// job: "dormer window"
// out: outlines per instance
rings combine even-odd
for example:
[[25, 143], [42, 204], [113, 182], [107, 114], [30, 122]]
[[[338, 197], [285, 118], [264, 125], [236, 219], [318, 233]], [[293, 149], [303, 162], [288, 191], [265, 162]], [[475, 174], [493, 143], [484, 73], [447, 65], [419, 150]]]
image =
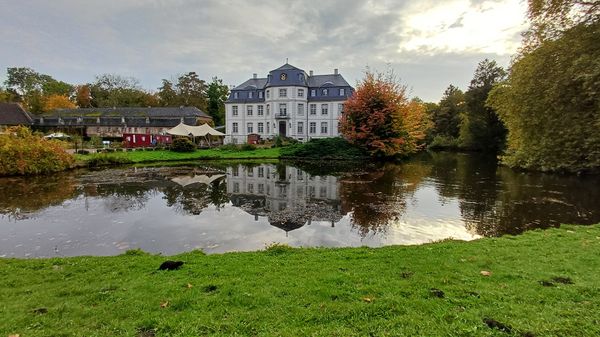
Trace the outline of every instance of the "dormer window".
[[323, 89], [322, 94], [323, 96], [327, 96], [328, 94], [328, 89]]
[[251, 99], [253, 98], [253, 92], [250, 91], [248, 94], [248, 98]]
[[298, 80], [301, 82], [305, 81], [304, 80], [304, 76], [301, 72], [299, 75], [298, 73]]
[[258, 98], [261, 99], [263, 98], [263, 93], [264, 92], [260, 91], [258, 93]]
[[238, 93], [239, 92], [234, 92], [234, 99], [238, 99], [238, 95], [239, 97]]
[[345, 94], [345, 89], [344, 88], [340, 88], [340, 96], [344, 96]]

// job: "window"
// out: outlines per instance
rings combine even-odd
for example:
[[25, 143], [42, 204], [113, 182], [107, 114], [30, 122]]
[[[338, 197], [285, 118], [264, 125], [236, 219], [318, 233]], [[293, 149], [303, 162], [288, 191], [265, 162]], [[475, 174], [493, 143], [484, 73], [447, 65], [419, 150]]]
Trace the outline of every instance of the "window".
[[239, 123], [236, 122], [232, 123], [232, 133], [238, 133], [238, 124]]
[[270, 104], [267, 104], [266, 106], [266, 110], [267, 116], [270, 115]]
[[344, 96], [345, 94], [345, 89], [344, 88], [340, 88], [339, 93], [340, 91], [340, 96]]
[[248, 92], [248, 98], [251, 99], [253, 98], [253, 92], [249, 91], [251, 92]]
[[303, 180], [303, 172], [300, 170], [298, 170], [297, 173], [297, 180]]
[[279, 89], [279, 96], [280, 98], [284, 98], [287, 97], [287, 89]]
[[297, 132], [298, 134], [302, 134], [303, 132], [303, 122], [298, 122], [297, 125]]
[[268, 89], [266, 92], [266, 97], [267, 99], [270, 98], [270, 92]]
[[323, 88], [322, 93], [323, 96], [327, 96], [328, 94], [328, 89], [324, 89]]
[[264, 132], [264, 123], [260, 122], [258, 124], [257, 130], [258, 128], [258, 133], [261, 134]]
[[247, 176], [249, 177], [253, 177], [254, 175], [253, 168], [248, 168], [247, 171]]
[[264, 92], [260, 91], [258, 93], [258, 98], [262, 99], [263, 97], [263, 93]]
[[234, 99], [238, 99], [239, 97], [239, 93], [238, 92], [234, 92]]
[[233, 193], [239, 193], [239, 182], [234, 182], [233, 185]]
[[248, 186], [248, 192], [250, 193], [254, 193], [254, 185], [251, 183], [249, 183]]
[[304, 105], [303, 103], [299, 103], [298, 105], [298, 109], [297, 114], [301, 116], [304, 115]]
[[239, 176], [239, 168], [238, 166], [234, 166], [232, 169], [232, 176], [236, 177]]
[[267, 122], [266, 127], [266, 133], [269, 134], [270, 132], [270, 124], [271, 123]]
[[264, 167], [259, 167], [258, 170], [258, 176], [259, 178], [263, 178], [264, 176]]
[[253, 123], [247, 123], [247, 132], [248, 134], [253, 133]]
[[328, 113], [328, 104], [323, 104], [322, 103], [321, 108], [322, 115], [327, 115]]
[[342, 103], [338, 103], [338, 112], [341, 113], [342, 113], [344, 108], [344, 104]]
[[258, 105], [257, 108], [257, 115], [259, 116], [263, 116], [264, 112], [264, 108], [263, 105]]
[[304, 97], [304, 89], [298, 89], [298, 97]]
[[310, 132], [311, 134], [315, 134], [316, 132], [316, 122], [310, 122]]
[[311, 91], [311, 96], [314, 96], [312, 97], [316, 96], [316, 91], [317, 90], [313, 89]]
[[279, 106], [279, 112], [281, 116], [286, 116], [287, 114], [287, 104], [283, 103], [280, 103]]
[[248, 107], [247, 105], [247, 116], [253, 116], [253, 106], [249, 105]]
[[327, 187], [325, 186], [320, 186], [320, 192], [319, 194], [320, 198], [326, 198], [327, 194]]
[[328, 123], [326, 122], [321, 122], [321, 134], [327, 134], [328, 130]]
[[315, 104], [310, 104], [310, 115], [316, 115], [317, 105]]
[[238, 116], [238, 106], [232, 106], [232, 116]]
[[304, 81], [304, 74], [300, 73], [299, 75], [298, 73], [298, 77], [299, 81], [302, 81], [300, 82]]
[[262, 184], [258, 184], [258, 193], [260, 194], [264, 194], [264, 184], [260, 183]]

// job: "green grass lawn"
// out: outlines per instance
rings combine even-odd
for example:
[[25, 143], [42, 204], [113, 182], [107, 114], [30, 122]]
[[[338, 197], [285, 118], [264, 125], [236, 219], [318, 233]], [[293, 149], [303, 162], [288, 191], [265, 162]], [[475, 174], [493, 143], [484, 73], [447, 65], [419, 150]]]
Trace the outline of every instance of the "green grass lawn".
[[[398, 246], [375, 249], [363, 248], [335, 249], [295, 249], [279, 246], [260, 252], [213, 255], [192, 252], [172, 257], [185, 261], [185, 265], [177, 271], [155, 271], [165, 257], [131, 252], [122, 256], [39, 259], [0, 259], [0, 337], [18, 333], [21, 337], [37, 336], [418, 336], [600, 336], [600, 224], [589, 227], [562, 226], [564, 228], [529, 232], [517, 237], [489, 238], [471, 242], [448, 241], [418, 246]], [[511, 334], [488, 327], [483, 321], [485, 317], [512, 326]], [[557, 277], [571, 278], [572, 285], [551, 280]], [[482, 270], [492, 272], [489, 276], [481, 275]]]
[[76, 159], [81, 162], [86, 162], [100, 156], [126, 159], [133, 163], [164, 161], [175, 161], [201, 159], [257, 159], [262, 158], [266, 159], [279, 158], [280, 148], [259, 149], [246, 151], [238, 150], [222, 150], [218, 149], [211, 149], [197, 150], [193, 152], [176, 152], [167, 150], [151, 151], [118, 152], [105, 154], [76, 155]]

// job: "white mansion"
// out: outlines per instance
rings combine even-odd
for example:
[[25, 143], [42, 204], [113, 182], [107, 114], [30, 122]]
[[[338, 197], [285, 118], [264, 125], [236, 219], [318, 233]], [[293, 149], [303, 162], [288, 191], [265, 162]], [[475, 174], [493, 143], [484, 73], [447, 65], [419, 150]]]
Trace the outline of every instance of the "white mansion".
[[338, 119], [343, 109], [344, 103], [354, 90], [335, 69], [333, 74], [323, 75], [313, 75], [312, 70], [308, 73], [287, 63], [277, 69], [270, 71], [267, 78], [258, 78], [256, 74], [250, 79], [231, 90], [229, 98], [225, 103], [226, 111], [225, 115], [227, 136], [225, 141], [229, 143], [246, 143], [249, 135], [256, 134], [263, 138], [272, 138], [278, 135], [294, 138], [301, 141], [306, 141], [312, 138], [322, 138], [338, 136]]

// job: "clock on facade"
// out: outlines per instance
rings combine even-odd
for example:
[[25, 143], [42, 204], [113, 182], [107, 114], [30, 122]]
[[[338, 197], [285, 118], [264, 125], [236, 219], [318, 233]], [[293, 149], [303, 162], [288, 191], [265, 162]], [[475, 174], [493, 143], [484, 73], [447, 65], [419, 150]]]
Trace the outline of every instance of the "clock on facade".
[[282, 73], [280, 76], [280, 78], [283, 82], [284, 81], [287, 79], [287, 75], [286, 73]]

